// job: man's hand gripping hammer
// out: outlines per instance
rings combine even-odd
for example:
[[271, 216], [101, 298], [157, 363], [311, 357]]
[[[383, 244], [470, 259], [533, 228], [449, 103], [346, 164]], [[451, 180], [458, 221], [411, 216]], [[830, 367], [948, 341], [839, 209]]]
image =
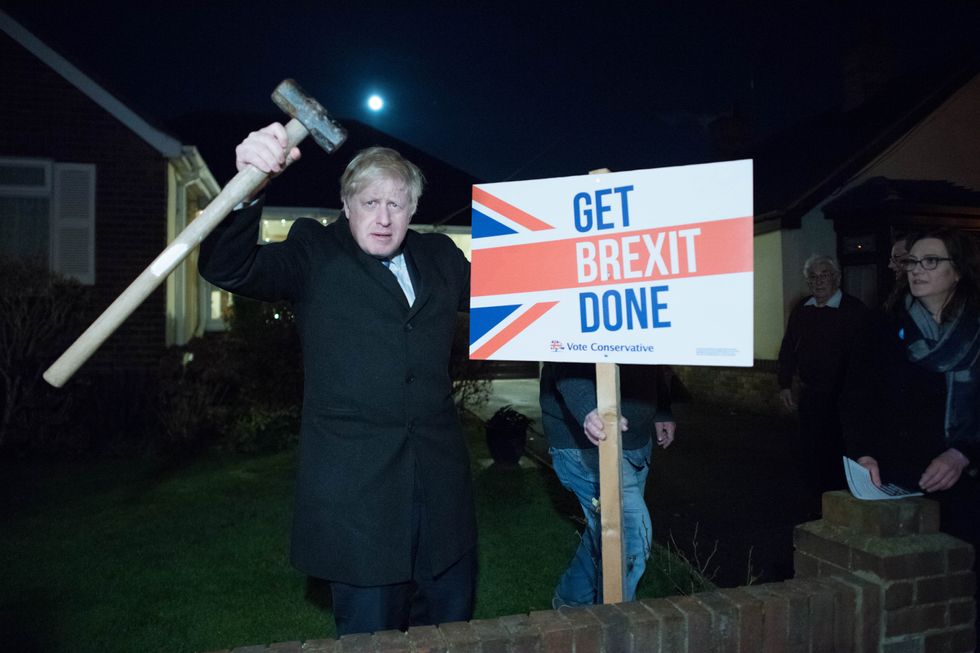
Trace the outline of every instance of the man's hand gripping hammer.
[[[234, 177], [200, 215], [191, 222], [169, 245], [44, 373], [43, 378], [54, 387], [61, 387], [96, 350], [107, 339], [218, 224], [240, 203], [251, 197], [264, 185], [269, 175], [249, 165]], [[330, 154], [346, 140], [346, 131], [331, 120], [326, 111], [317, 101], [307, 95], [293, 80], [287, 79], [278, 85], [272, 96], [273, 101], [292, 118], [285, 126], [288, 139], [287, 152], [309, 135]]]

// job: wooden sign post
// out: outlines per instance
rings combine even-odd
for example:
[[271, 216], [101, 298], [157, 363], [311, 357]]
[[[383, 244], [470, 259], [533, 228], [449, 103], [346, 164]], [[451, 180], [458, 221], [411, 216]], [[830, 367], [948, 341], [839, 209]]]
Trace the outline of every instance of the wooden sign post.
[[599, 446], [601, 547], [602, 559], [603, 603], [618, 603], [623, 601], [624, 557], [622, 534], [622, 470], [622, 447], [620, 427], [620, 390], [618, 365], [614, 363], [596, 363], [597, 410], [603, 421], [606, 438]]
[[621, 405], [618, 364], [750, 367], [753, 363], [753, 214], [752, 161], [744, 160], [614, 173], [604, 169], [580, 176], [480, 184], [473, 186], [470, 315], [470, 358], [476, 360], [517, 360], [596, 364], [596, 406], [607, 438], [599, 445], [599, 502], [604, 603], [623, 602], [625, 559], [623, 545]]

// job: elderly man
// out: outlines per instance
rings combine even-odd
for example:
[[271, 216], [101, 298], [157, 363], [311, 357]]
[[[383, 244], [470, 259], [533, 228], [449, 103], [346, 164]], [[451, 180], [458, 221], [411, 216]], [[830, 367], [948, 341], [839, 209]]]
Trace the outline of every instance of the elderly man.
[[[408, 229], [425, 181], [419, 169], [392, 149], [371, 148], [356, 155], [340, 179], [344, 217], [325, 227], [313, 220], [297, 220], [284, 243], [256, 245], [262, 200], [235, 212], [201, 244], [200, 273], [216, 286], [260, 300], [290, 300], [296, 313], [303, 349], [305, 382], [290, 560], [301, 572], [329, 581], [338, 635], [471, 619], [476, 571], [474, 510], [468, 456], [451, 394], [449, 359], [457, 311], [468, 310], [470, 265], [461, 251], [445, 235], [417, 233]], [[286, 134], [282, 125], [274, 124], [249, 135], [235, 150], [238, 169], [250, 165], [277, 174], [299, 151], [285, 152]]]
[[891, 247], [888, 267], [894, 274], [896, 283], [906, 277], [906, 272], [901, 264], [902, 260], [908, 256], [908, 253], [905, 235], [895, 239]]
[[[862, 331], [867, 312], [861, 301], [840, 291], [841, 272], [837, 262], [832, 257], [816, 255], [809, 258], [804, 265], [804, 276], [811, 293], [794, 308], [790, 315], [778, 357], [778, 377], [781, 401], [788, 410], [799, 409], [800, 439], [795, 448], [798, 464], [809, 484], [815, 503], [813, 507], [819, 513], [819, 498], [823, 492], [846, 487], [842, 461], [844, 453], [838, 401], [845, 371]], [[792, 388], [794, 374], [799, 376], [799, 402], [794, 400]]]

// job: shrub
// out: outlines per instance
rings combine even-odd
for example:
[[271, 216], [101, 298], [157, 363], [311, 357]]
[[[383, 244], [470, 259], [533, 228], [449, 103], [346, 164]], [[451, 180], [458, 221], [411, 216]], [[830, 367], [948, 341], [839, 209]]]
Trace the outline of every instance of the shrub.
[[19, 261], [0, 263], [0, 414], [0, 448], [21, 447], [31, 448], [42, 442], [53, 441], [66, 434], [71, 424], [71, 398], [64, 393], [54, 392], [42, 379], [43, 372], [69, 344], [69, 338], [86, 323], [90, 307], [90, 292], [78, 282], [51, 272], [45, 266]]
[[450, 375], [453, 385], [453, 397], [458, 409], [474, 411], [488, 402], [491, 390], [491, 381], [485, 377], [486, 361], [469, 359], [469, 313], [458, 313], [450, 361]]
[[245, 408], [244, 412], [233, 421], [233, 426], [228, 435], [226, 442], [236, 451], [247, 453], [270, 453], [287, 449], [295, 445], [298, 441], [300, 427], [299, 408], [295, 406], [285, 407], [252, 406]]

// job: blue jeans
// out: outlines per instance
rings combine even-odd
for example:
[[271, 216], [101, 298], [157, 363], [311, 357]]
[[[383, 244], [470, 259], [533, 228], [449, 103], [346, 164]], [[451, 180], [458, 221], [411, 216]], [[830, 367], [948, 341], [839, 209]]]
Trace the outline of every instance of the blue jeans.
[[[563, 605], [586, 605], [602, 603], [601, 552], [601, 525], [599, 513], [599, 470], [598, 449], [550, 448], [554, 471], [564, 487], [575, 494], [581, 505], [585, 519], [586, 527], [574, 556], [555, 589], [553, 607], [557, 608]], [[626, 601], [634, 600], [638, 583], [644, 572], [650, 551], [652, 526], [649, 512], [644, 499], [644, 490], [648, 474], [652, 441], [643, 448], [623, 451], [622, 482], [621, 486], [623, 509], [622, 534], [623, 539], [625, 576], [623, 582], [623, 596]]]

